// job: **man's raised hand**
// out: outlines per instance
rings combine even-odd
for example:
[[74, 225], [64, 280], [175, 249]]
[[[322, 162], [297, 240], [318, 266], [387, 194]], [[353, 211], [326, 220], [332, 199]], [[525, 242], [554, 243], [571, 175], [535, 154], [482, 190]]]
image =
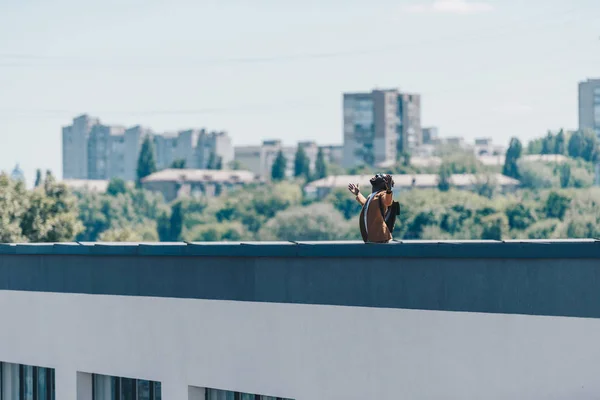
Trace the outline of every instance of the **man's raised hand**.
[[358, 196], [359, 192], [359, 189], [358, 184], [349, 183], [348, 188], [349, 190], [353, 195]]

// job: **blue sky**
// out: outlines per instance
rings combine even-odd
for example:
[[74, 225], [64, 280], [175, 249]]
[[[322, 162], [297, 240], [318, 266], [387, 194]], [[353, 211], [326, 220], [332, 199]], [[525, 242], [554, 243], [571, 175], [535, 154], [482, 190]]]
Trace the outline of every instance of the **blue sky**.
[[423, 94], [423, 124], [438, 126], [441, 135], [488, 136], [503, 144], [513, 135], [526, 139], [544, 134], [548, 128], [577, 127], [577, 81], [600, 75], [600, 3], [596, 0], [478, 0], [369, 0], [253, 0], [106, 0], [102, 1], [70, 0], [0, 0], [0, 169], [10, 170], [19, 161], [31, 181], [35, 168], [51, 169], [61, 175], [61, 126], [69, 124], [73, 116], [86, 112], [108, 123], [131, 125], [140, 123], [159, 131], [198, 127], [229, 131], [236, 144], [251, 144], [267, 138], [281, 138], [286, 142], [311, 139], [324, 143], [342, 143], [341, 92], [394, 87]]

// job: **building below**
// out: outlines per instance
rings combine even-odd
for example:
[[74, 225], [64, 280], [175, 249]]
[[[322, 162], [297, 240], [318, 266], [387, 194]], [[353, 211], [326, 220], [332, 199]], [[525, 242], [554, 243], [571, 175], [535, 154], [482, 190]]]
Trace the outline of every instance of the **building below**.
[[187, 168], [226, 168], [233, 160], [234, 154], [231, 138], [224, 132], [210, 132], [204, 129], [183, 130], [176, 133], [158, 134], [147, 128], [136, 126], [128, 128], [102, 124], [98, 119], [83, 115], [74, 119], [71, 126], [63, 128], [63, 179], [86, 179], [109, 180], [115, 177], [133, 182], [137, 177], [137, 163], [143, 140], [150, 135], [153, 139], [157, 169], [170, 168], [175, 161], [184, 163]]
[[592, 239], [572, 241], [406, 241], [370, 246], [360, 242], [196, 243], [143, 244], [113, 243], [9, 244], [0, 246], [0, 298], [3, 328], [0, 332], [0, 394], [3, 400], [208, 400], [487, 399], [595, 399], [600, 391], [597, 371], [600, 328], [600, 242]]
[[[450, 185], [458, 189], [475, 191], [480, 184], [487, 183], [494, 185], [496, 189], [502, 192], [511, 192], [517, 189], [521, 185], [519, 181], [501, 174], [483, 175], [480, 176], [472, 174], [455, 174], [450, 176], [449, 181]], [[346, 189], [349, 183], [358, 183], [360, 187], [370, 191], [372, 175], [340, 175], [336, 176], [331, 176], [311, 182], [305, 186], [305, 192], [309, 195], [314, 196], [321, 199], [325, 197], [335, 189]], [[405, 190], [420, 189], [437, 189], [439, 184], [439, 174], [398, 174], [393, 176], [395, 184], [393, 192], [398, 193]]]
[[344, 93], [343, 98], [343, 132], [344, 142], [343, 165], [346, 169], [362, 165], [373, 165], [391, 160], [395, 161], [400, 153], [413, 153], [423, 142], [421, 123], [421, 95], [403, 93], [394, 89], [390, 90], [375, 90], [365, 93]]
[[234, 158], [241, 168], [249, 170], [262, 179], [267, 180], [271, 178], [272, 167], [275, 160], [280, 151], [281, 151], [286, 160], [286, 175], [289, 179], [294, 176], [294, 162], [298, 148], [302, 147], [309, 161], [310, 169], [314, 171], [319, 151], [322, 151], [325, 161], [330, 164], [341, 165], [342, 153], [342, 146], [336, 145], [325, 145], [319, 146], [316, 142], [310, 141], [304, 141], [300, 142], [295, 146], [284, 146], [280, 140], [264, 140], [261, 145], [255, 146], [236, 146]]
[[165, 169], [150, 175], [142, 180], [142, 187], [147, 190], [162, 193], [166, 201], [171, 201], [180, 197], [211, 197], [218, 196], [234, 188], [250, 184], [259, 182], [256, 176], [250, 171], [235, 170], [212, 170], [190, 169]]
[[578, 109], [579, 125], [579, 130], [589, 130], [595, 132], [598, 137], [600, 137], [600, 79], [589, 79], [586, 81], [579, 83]]

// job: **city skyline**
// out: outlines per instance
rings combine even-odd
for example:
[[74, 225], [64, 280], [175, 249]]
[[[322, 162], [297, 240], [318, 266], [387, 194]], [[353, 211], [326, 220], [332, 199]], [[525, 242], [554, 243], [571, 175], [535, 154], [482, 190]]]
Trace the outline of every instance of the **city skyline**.
[[[310, 2], [282, 4], [267, 0], [249, 6], [238, 0], [208, 6], [185, 0], [166, 5], [158, 2], [112, 1], [82, 7], [72, 0], [60, 0], [49, 5], [34, 1], [0, 6], [0, 137], [5, 145], [0, 147], [0, 169], [9, 171], [18, 161], [31, 181], [37, 168], [60, 172], [60, 126], [85, 111], [102, 116], [107, 123], [142, 124], [160, 131], [185, 126], [216, 126], [228, 130], [235, 145], [258, 143], [262, 138], [280, 138], [287, 144], [309, 139], [325, 143], [342, 143], [341, 93], [392, 87], [423, 94], [422, 126], [436, 125], [445, 136], [492, 137], [496, 143], [507, 143], [511, 135], [527, 140], [544, 134], [548, 129], [577, 128], [577, 83], [600, 74], [600, 44], [593, 16], [600, 12], [600, 5], [590, 0], [580, 0], [575, 7], [558, 0], [528, 2], [443, 0], [394, 2], [382, 0], [369, 3], [353, 0], [343, 4]], [[355, 29], [364, 20], [375, 21], [368, 29]]]

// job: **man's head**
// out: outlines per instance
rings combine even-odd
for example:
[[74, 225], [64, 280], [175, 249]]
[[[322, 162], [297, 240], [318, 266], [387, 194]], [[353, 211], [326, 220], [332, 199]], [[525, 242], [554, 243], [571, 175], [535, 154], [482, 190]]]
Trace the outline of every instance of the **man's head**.
[[384, 190], [388, 188], [388, 184], [390, 189], [394, 186], [394, 182], [391, 176], [392, 175], [377, 174], [372, 178], [371, 178], [370, 182], [372, 186], [372, 191], [374, 192]]

